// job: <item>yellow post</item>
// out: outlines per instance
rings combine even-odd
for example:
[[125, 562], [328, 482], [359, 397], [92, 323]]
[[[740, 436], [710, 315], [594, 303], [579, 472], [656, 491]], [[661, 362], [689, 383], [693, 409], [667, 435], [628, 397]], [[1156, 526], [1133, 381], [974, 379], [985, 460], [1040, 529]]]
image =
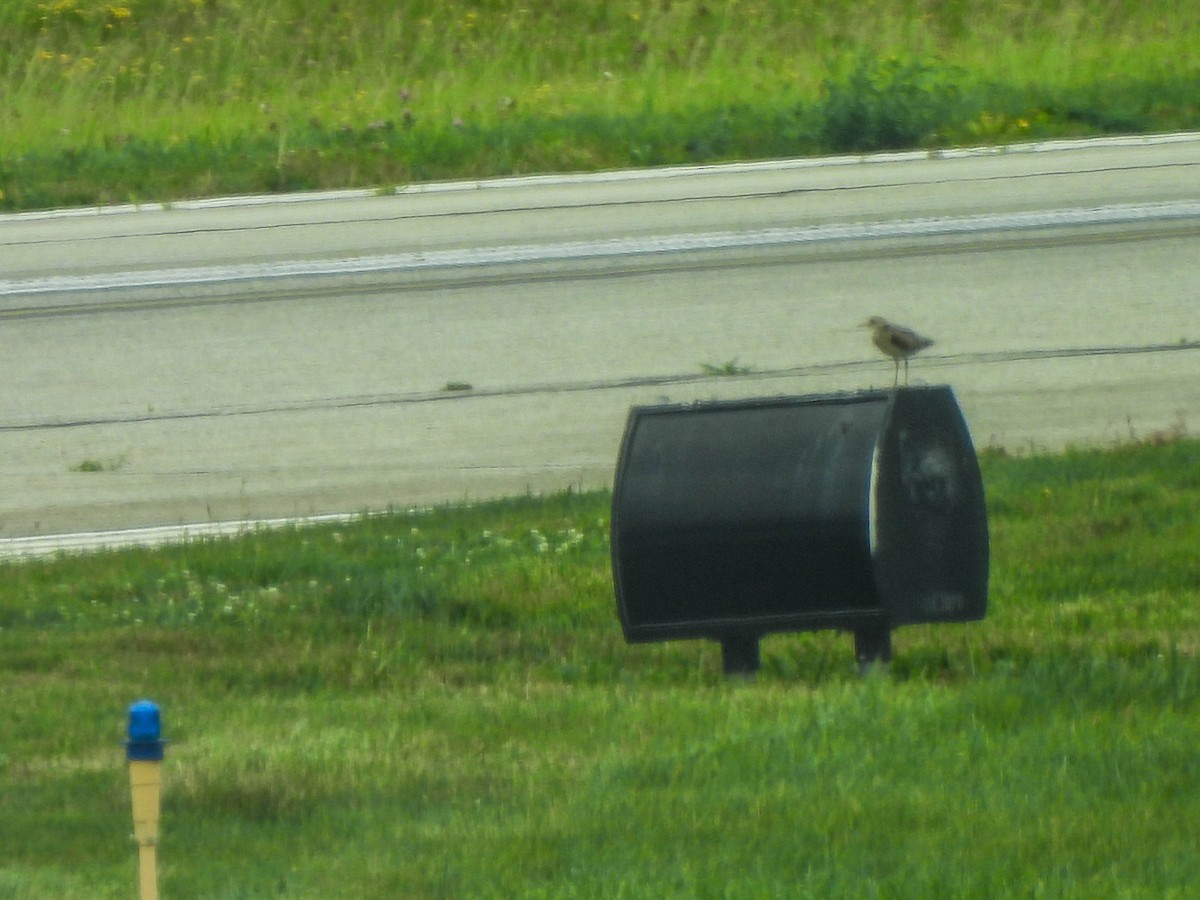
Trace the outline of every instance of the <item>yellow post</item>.
[[157, 900], [157, 848], [160, 813], [161, 781], [161, 763], [157, 761], [131, 760], [129, 764], [134, 826], [134, 838], [139, 847], [140, 900]]
[[164, 742], [160, 739], [161, 725], [158, 707], [152, 701], [139, 701], [131, 706], [129, 716], [129, 740], [126, 746], [129, 763], [134, 829], [134, 838], [139, 847], [139, 883], [141, 900], [158, 900], [157, 877], [157, 853], [161, 800], [161, 764]]
[[158, 900], [156, 846], [152, 845], [139, 847], [139, 892], [140, 900]]

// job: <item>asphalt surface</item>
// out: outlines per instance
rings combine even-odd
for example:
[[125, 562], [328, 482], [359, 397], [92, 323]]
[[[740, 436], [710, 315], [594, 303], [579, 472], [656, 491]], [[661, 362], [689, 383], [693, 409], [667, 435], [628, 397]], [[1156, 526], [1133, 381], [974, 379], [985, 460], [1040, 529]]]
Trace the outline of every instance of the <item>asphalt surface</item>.
[[[0, 312], [7, 386], [0, 401], [0, 538], [365, 511], [609, 484], [628, 408], [639, 403], [855, 390], [892, 383], [892, 362], [876, 354], [859, 322], [876, 313], [914, 327], [937, 342], [911, 365], [912, 381], [953, 385], [977, 445], [1027, 450], [1143, 438], [1200, 424], [1200, 138], [1177, 136], [934, 155], [918, 154], [413, 187], [387, 196], [361, 192], [0, 217]], [[745, 372], [736, 376], [707, 374], [705, 367]]]

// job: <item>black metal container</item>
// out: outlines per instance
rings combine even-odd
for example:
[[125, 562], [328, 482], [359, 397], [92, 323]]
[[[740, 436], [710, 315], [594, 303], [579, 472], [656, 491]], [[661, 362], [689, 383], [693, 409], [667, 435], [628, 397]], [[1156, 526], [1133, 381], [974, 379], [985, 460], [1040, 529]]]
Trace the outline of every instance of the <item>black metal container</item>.
[[722, 642], [727, 672], [752, 671], [758, 667], [758, 641], [765, 633], [836, 628], [854, 632], [860, 662], [889, 658], [891, 629], [904, 624], [977, 620], [985, 616], [989, 559], [987, 517], [976, 453], [951, 388], [935, 386], [855, 393], [640, 407], [631, 409], [618, 461], [612, 506], [612, 558], [618, 613], [628, 642], [705, 637]]

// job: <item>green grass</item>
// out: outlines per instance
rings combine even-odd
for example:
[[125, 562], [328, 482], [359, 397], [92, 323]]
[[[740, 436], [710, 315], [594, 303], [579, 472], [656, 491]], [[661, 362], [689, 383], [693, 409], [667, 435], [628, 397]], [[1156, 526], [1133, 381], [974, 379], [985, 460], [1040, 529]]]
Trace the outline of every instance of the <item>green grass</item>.
[[733, 377], [748, 375], [753, 373], [753, 367], [740, 365], [736, 357], [723, 363], [701, 363], [701, 370], [705, 375]]
[[0, 798], [0, 898], [130, 897], [136, 872], [122, 740], [127, 705], [145, 695], [162, 704], [168, 745], [160, 861], [163, 895], [194, 898], [455, 897], [1187, 897], [1200, 877], [1196, 724], [1200, 703], [1200, 442], [1176, 439], [1052, 456], [982, 455], [992, 537], [991, 612], [979, 624], [899, 629], [890, 671], [860, 679], [845, 634], [772, 635], [756, 682], [725, 682], [718, 647], [706, 641], [627, 646], [621, 639], [611, 585], [606, 492], [389, 514], [354, 522], [139, 550], [3, 564], [0, 582]]
[[120, 0], [9, 0], [0, 10], [0, 208], [11, 209], [354, 186], [386, 189], [416, 181], [1019, 140], [1057, 136], [1200, 128], [1200, 6], [1169, 0], [1024, 0], [1003, 4], [972, 4], [955, 0], [875, 0], [850, 10], [839, 0], [691, 0], [578, 3], [573, 0], [385, 3], [381, 0]]

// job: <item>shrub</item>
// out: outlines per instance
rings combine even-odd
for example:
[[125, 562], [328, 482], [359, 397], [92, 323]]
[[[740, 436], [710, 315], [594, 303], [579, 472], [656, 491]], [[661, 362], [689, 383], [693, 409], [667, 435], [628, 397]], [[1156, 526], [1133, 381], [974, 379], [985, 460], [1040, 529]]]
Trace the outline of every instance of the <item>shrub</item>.
[[882, 60], [869, 56], [859, 56], [845, 73], [823, 81], [817, 112], [820, 121], [819, 139], [823, 149], [834, 152], [865, 152], [926, 146], [936, 142], [939, 129], [966, 121], [964, 95], [960, 85], [966, 80], [962, 71], [940, 63], [892, 58]]

